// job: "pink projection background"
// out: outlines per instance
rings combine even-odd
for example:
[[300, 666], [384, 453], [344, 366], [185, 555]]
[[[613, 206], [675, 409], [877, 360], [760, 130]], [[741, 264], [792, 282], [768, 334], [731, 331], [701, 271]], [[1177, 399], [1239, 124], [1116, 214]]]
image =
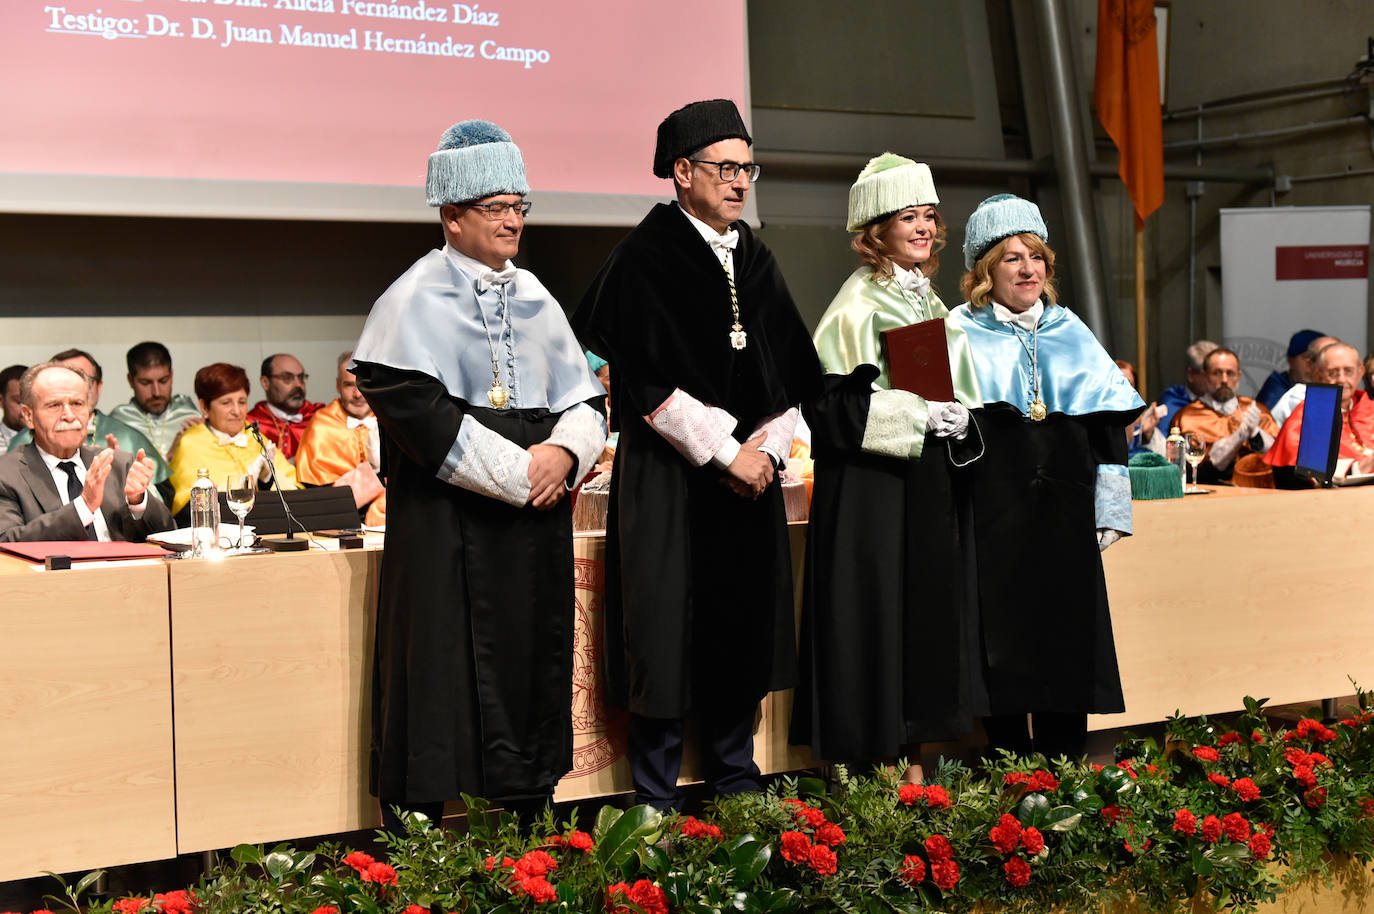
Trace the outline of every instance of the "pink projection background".
[[0, 16], [0, 58], [6, 90], [0, 104], [0, 173], [86, 175], [414, 186], [423, 185], [426, 159], [446, 125], [470, 117], [490, 118], [509, 129], [525, 153], [532, 185], [538, 190], [602, 194], [662, 194], [665, 186], [650, 173], [655, 127], [667, 112], [691, 100], [724, 96], [746, 103], [743, 0], [697, 0], [685, 7], [648, 0], [488, 0], [479, 4], [422, 0], [5, 0]]

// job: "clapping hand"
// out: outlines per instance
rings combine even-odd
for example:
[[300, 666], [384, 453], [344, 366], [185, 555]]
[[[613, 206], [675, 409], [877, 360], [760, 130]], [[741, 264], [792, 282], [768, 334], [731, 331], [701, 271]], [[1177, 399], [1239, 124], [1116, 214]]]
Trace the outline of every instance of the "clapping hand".
[[128, 504], [134, 506], [142, 503], [147, 489], [151, 483], [156, 470], [156, 465], [152, 459], [146, 456], [145, 451], [140, 448], [127, 474], [124, 486], [124, 493]]

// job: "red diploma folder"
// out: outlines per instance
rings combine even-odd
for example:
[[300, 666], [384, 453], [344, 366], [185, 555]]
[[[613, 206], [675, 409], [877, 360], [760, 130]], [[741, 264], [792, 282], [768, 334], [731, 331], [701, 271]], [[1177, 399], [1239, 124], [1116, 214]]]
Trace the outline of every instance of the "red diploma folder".
[[944, 319], [937, 318], [882, 332], [883, 342], [887, 355], [889, 377], [893, 388], [912, 392], [930, 401], [949, 402], [955, 400], [948, 353]]
[[5, 543], [0, 545], [0, 550], [32, 562], [41, 563], [50, 556], [61, 555], [68, 556], [74, 561], [147, 558], [161, 558], [170, 552], [151, 544], [120, 542], [81, 541], [40, 541]]

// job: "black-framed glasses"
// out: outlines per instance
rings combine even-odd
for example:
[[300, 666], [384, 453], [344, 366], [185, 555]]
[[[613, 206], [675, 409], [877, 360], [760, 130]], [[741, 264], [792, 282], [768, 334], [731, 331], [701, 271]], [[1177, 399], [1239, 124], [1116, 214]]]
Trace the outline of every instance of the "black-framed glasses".
[[522, 217], [527, 216], [532, 207], [532, 201], [521, 201], [514, 203], [505, 202], [479, 203], [468, 203], [463, 205], [481, 210], [489, 221], [498, 221], [504, 219], [512, 210]]
[[721, 181], [727, 183], [734, 182], [741, 173], [745, 174], [751, 183], [758, 181], [761, 171], [761, 166], [755, 163], [720, 162], [704, 160], [691, 160], [694, 164], [709, 165], [717, 166]]

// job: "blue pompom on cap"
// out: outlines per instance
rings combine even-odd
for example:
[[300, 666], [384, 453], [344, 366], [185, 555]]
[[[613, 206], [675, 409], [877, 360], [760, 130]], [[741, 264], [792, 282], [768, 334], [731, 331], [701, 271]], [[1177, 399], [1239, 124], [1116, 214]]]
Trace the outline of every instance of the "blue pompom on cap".
[[429, 156], [426, 190], [427, 202], [430, 206], [468, 202], [499, 194], [527, 195], [530, 191], [520, 150], [506, 130], [490, 121], [471, 119], [454, 124], [443, 133], [437, 150]]
[[1048, 242], [1048, 230], [1038, 207], [1032, 202], [1011, 194], [997, 194], [984, 200], [970, 216], [966, 226], [963, 249], [966, 269], [971, 269], [988, 250], [1004, 239], [1018, 234], [1027, 233], [1033, 234]]

